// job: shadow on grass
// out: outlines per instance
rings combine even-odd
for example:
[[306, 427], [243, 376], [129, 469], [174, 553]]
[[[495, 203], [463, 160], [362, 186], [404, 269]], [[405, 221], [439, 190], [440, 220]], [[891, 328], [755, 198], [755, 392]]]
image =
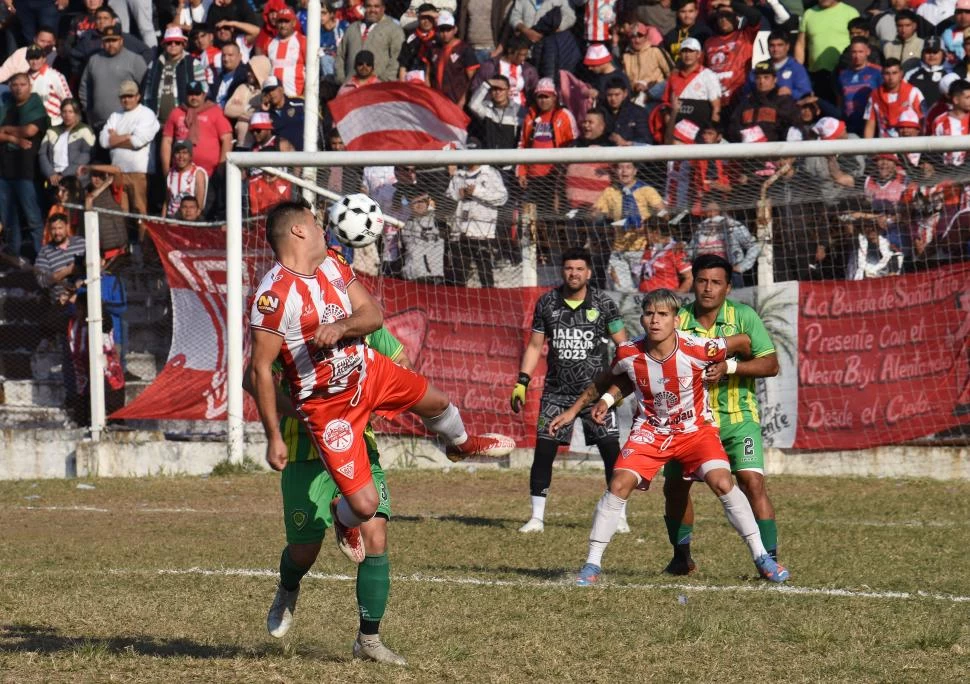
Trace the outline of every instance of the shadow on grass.
[[[285, 655], [285, 649], [272, 643], [253, 647], [201, 643], [188, 638], [167, 638], [135, 634], [110, 637], [100, 637], [64, 634], [55, 628], [44, 626], [19, 623], [15, 624], [0, 625], [0, 653], [35, 652], [45, 654], [83, 653], [125, 656], [148, 656], [166, 658], [184, 657], [204, 659], [260, 658]], [[328, 660], [339, 663], [346, 659], [329, 654], [314, 652], [310, 656], [317, 660]]]
[[[472, 527], [507, 528], [511, 527], [517, 529], [524, 521], [520, 518], [496, 518], [476, 516], [466, 516], [449, 514], [438, 516], [425, 516], [393, 515], [393, 522], [421, 523], [432, 522], [452, 522]], [[590, 524], [586, 521], [557, 520], [546, 525], [551, 527], [572, 528], [588, 528]]]
[[432, 568], [437, 571], [451, 571], [471, 573], [487, 573], [492, 576], [491, 579], [497, 579], [504, 575], [516, 575], [529, 578], [550, 581], [556, 581], [568, 578], [575, 574], [575, 569], [555, 568], [518, 567], [502, 565], [497, 566], [469, 565], [458, 565], [442, 566], [438, 565]]

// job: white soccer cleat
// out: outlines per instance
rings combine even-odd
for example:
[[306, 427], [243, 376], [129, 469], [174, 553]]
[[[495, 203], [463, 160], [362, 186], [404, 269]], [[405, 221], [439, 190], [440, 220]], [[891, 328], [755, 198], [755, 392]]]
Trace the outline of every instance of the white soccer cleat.
[[629, 534], [631, 531], [627, 518], [625, 516], [620, 518], [617, 526], [616, 533], [621, 534]]
[[407, 661], [383, 644], [378, 635], [366, 635], [358, 634], [353, 647], [353, 658], [400, 666], [407, 666]]
[[521, 533], [540, 533], [544, 531], [544, 520], [532, 517], [525, 524], [520, 527], [518, 531]]
[[472, 456], [477, 456], [491, 458], [500, 458], [509, 454], [517, 446], [512, 438], [496, 433], [487, 433], [482, 435], [469, 436], [463, 444], [449, 446], [446, 450], [446, 457], [453, 462], [458, 462]]
[[275, 638], [282, 638], [289, 630], [293, 622], [296, 604], [300, 591], [299, 587], [292, 591], [285, 589], [282, 585], [278, 585], [276, 594], [267, 616], [267, 628], [270, 635]]

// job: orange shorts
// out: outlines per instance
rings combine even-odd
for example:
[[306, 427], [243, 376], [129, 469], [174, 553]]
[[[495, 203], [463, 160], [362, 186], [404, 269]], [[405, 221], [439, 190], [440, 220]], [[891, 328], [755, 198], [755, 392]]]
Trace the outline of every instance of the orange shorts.
[[644, 427], [631, 433], [614, 468], [633, 471], [639, 475], [645, 483], [649, 483], [668, 460], [675, 460], [682, 464], [684, 478], [689, 478], [704, 464], [714, 461], [723, 461], [725, 468], [730, 468], [729, 461], [720, 440], [719, 431], [714, 427], [703, 427], [692, 433], [657, 434]]
[[352, 388], [334, 397], [312, 397], [299, 404], [298, 410], [320, 453], [323, 462], [340, 491], [345, 496], [352, 494], [372, 482], [371, 470], [364, 435], [371, 413], [376, 412], [389, 419], [411, 408], [425, 395], [428, 385], [427, 379], [413, 371], [401, 367], [380, 353], [367, 349], [366, 376], [360, 386], [359, 398], [357, 388]]

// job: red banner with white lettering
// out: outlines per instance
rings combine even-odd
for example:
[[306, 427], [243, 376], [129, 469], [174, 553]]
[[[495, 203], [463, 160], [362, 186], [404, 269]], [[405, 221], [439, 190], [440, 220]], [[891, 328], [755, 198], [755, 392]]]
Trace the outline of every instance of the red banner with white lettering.
[[850, 282], [842, 281], [799, 283], [798, 421], [794, 447], [809, 449], [857, 449], [905, 441], [939, 432], [970, 421], [970, 265], [964, 264], [918, 274]]

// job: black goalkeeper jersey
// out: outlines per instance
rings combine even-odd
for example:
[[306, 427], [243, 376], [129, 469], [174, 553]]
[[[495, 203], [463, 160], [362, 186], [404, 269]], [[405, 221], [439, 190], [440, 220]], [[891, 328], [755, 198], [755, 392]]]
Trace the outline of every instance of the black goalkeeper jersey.
[[573, 310], [564, 300], [561, 287], [546, 293], [536, 302], [532, 330], [545, 335], [549, 347], [543, 397], [554, 395], [571, 404], [598, 374], [607, 368], [609, 363], [608, 353], [610, 336], [623, 328], [623, 322], [617, 305], [603, 291], [588, 285], [586, 297], [580, 306]]

